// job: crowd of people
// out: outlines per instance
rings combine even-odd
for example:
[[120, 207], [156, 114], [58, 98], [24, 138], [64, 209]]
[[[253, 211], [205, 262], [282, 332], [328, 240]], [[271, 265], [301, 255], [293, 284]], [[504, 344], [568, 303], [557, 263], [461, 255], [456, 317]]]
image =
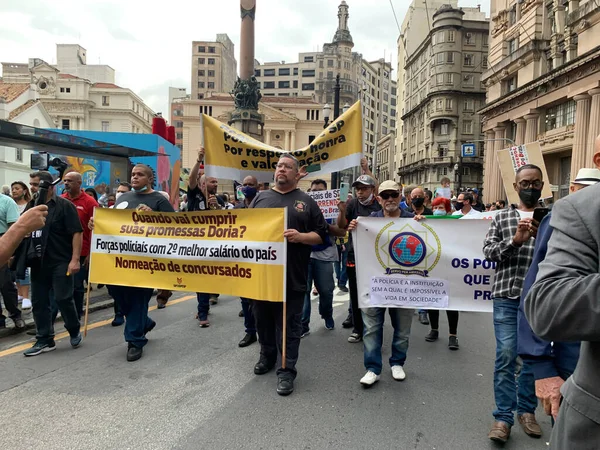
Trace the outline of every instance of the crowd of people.
[[[516, 172], [514, 186], [520, 204], [507, 206], [503, 199], [484, 206], [477, 189], [466, 189], [454, 197], [447, 178], [436, 192], [387, 180], [378, 182], [363, 159], [362, 174], [352, 184], [355, 193], [338, 203], [338, 219], [326, 221], [316, 202], [297, 185], [307, 174], [295, 157], [287, 153], [280, 155], [271, 189], [247, 175], [235, 195], [218, 194], [218, 179], [203, 174], [204, 149], [200, 149], [179, 209], [187, 211], [256, 208], [288, 208], [287, 246], [287, 332], [285, 360], [281, 361], [284, 305], [242, 297], [240, 316], [244, 318], [245, 335], [238, 344], [243, 348], [259, 341], [259, 358], [253, 369], [256, 376], [270, 372], [277, 364], [277, 393], [284, 396], [293, 393], [300, 341], [310, 335], [312, 297], [318, 296], [319, 314], [326, 330], [334, 330], [333, 298], [336, 287], [339, 293], [349, 292], [348, 315], [341, 326], [351, 329], [348, 343], [363, 343], [365, 373], [359, 383], [368, 388], [381, 380], [383, 332], [386, 313], [390, 317], [393, 333], [389, 363], [393, 380], [402, 381], [408, 377], [405, 370], [414, 311], [401, 308], [359, 308], [356, 266], [361, 256], [355, 252], [352, 235], [359, 217], [406, 218], [423, 222], [437, 216], [469, 216], [482, 211], [496, 211], [481, 249], [486, 259], [496, 263], [492, 295], [496, 353], [493, 385], [495, 402], [494, 423], [487, 437], [505, 444], [516, 418], [527, 435], [540, 438], [542, 431], [534, 415], [540, 398], [546, 413], [558, 420], [552, 435], [551, 448], [589, 448], [590, 439], [600, 439], [597, 411], [599, 403], [598, 312], [597, 302], [600, 235], [596, 231], [599, 217], [589, 206], [600, 187], [600, 169], [582, 169], [571, 185], [572, 196], [560, 202], [543, 219], [533, 214], [538, 210], [544, 182], [541, 168], [527, 163]], [[53, 181], [49, 172], [33, 172], [28, 186], [19, 180], [11, 185], [11, 197], [0, 194], [0, 232], [4, 233], [24, 215], [36, 213], [37, 226], [45, 224], [20, 245], [10, 263], [3, 267], [0, 289], [6, 308], [18, 331], [24, 328], [18, 301], [25, 307], [31, 304], [36, 328], [36, 342], [24, 355], [33, 356], [54, 350], [54, 321], [59, 310], [74, 349], [81, 344], [80, 322], [95, 207], [111, 207], [146, 211], [175, 212], [166, 195], [153, 189], [154, 173], [147, 165], [134, 166], [130, 183], [121, 183], [116, 192], [83, 192], [81, 175], [73, 171], [64, 176], [64, 192], [59, 196], [51, 185], [45, 206], [34, 208], [35, 196], [41, 183], [47, 185]], [[148, 306], [154, 289], [111, 285], [110, 292], [115, 301], [115, 326], [124, 325], [128, 362], [140, 359], [155, 321], [148, 316]], [[210, 328], [209, 309], [218, 303], [218, 293], [197, 293], [197, 322], [201, 328]], [[439, 310], [420, 311], [418, 321], [431, 327], [425, 341], [439, 340]], [[459, 312], [447, 310], [449, 350], [459, 350], [458, 333]], [[166, 306], [171, 292], [161, 290], [156, 298], [160, 308]], [[312, 180], [310, 191], [327, 190], [326, 180]], [[600, 166], [600, 141], [596, 142], [595, 162]], [[0, 326], [5, 325], [5, 315], [0, 315]]]

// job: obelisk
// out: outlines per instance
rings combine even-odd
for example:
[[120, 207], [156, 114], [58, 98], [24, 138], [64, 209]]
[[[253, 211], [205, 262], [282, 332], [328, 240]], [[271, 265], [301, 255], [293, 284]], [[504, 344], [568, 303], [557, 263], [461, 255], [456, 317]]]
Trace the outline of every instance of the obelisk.
[[235, 110], [230, 114], [229, 124], [254, 138], [262, 141], [263, 136], [264, 116], [258, 113], [258, 105], [261, 98], [259, 84], [254, 75], [254, 58], [255, 32], [254, 27], [256, 8], [256, 0], [240, 0], [241, 14], [240, 57], [240, 74], [232, 93], [235, 103]]

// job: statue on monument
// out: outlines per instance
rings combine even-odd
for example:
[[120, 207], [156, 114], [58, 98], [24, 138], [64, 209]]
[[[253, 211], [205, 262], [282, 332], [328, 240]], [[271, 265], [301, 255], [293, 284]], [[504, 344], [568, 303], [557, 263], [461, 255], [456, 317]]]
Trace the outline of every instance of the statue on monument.
[[260, 92], [259, 83], [254, 75], [248, 80], [243, 80], [238, 77], [232, 93], [234, 99], [235, 105], [237, 109], [243, 109], [258, 110], [258, 105], [262, 95]]

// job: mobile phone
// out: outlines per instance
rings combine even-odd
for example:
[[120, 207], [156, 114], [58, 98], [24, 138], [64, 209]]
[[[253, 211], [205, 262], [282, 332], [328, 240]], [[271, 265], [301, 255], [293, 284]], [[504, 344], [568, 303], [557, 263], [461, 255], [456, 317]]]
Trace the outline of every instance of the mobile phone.
[[340, 201], [345, 202], [347, 199], [349, 192], [350, 187], [349, 183], [343, 182], [340, 185], [340, 194], [339, 192]]
[[539, 207], [534, 209], [533, 216], [533, 220], [534, 220], [538, 223], [540, 223], [546, 215], [550, 212], [550, 208], [545, 208]]
[[50, 163], [50, 154], [43, 152], [35, 153], [31, 154], [30, 161], [30, 169], [38, 171], [44, 171], [48, 170]]

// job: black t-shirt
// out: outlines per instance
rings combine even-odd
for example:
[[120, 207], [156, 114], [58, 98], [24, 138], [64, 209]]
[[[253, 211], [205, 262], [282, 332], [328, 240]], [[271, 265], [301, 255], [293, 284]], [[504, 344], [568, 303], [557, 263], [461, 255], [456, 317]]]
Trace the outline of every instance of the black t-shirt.
[[[357, 198], [354, 198], [347, 203], [346, 210], [346, 220], [349, 222], [360, 217], [369, 217], [374, 212], [380, 211], [382, 208], [375, 198], [369, 205], [362, 205]], [[352, 238], [352, 233], [349, 233], [349, 240], [347, 245], [348, 253], [348, 262], [355, 264], [355, 257]]]
[[[248, 208], [288, 208], [288, 228], [297, 230], [301, 233], [316, 232], [325, 240], [328, 230], [328, 226], [318, 205], [309, 195], [297, 189], [288, 193], [283, 194], [273, 190], [259, 192]], [[287, 289], [291, 291], [305, 292], [307, 288], [307, 278], [312, 246], [287, 242]]]
[[73, 247], [72, 242], [74, 234], [83, 232], [81, 222], [76, 208], [70, 201], [59, 196], [55, 196], [47, 203], [48, 209], [48, 218], [46, 224], [42, 230], [42, 236], [47, 233], [47, 238], [44, 238], [45, 242], [45, 248], [43, 254], [43, 267], [59, 265], [60, 264], [68, 264], [72, 258]]
[[139, 205], [144, 204], [156, 212], [175, 212], [169, 201], [161, 193], [154, 191], [148, 194], [134, 192], [133, 190], [120, 196], [115, 205], [115, 209], [136, 209]]
[[484, 204], [479, 201], [477, 203], [472, 205], [472, 208], [479, 212], [483, 212], [485, 211], [485, 207]]
[[[198, 186], [192, 189], [188, 186], [187, 196], [188, 200], [188, 211], [192, 212], [195, 211], [204, 211], [209, 209], [204, 195]], [[221, 198], [217, 197], [217, 201], [221, 207], [221, 208], [225, 208], [225, 203]]]

